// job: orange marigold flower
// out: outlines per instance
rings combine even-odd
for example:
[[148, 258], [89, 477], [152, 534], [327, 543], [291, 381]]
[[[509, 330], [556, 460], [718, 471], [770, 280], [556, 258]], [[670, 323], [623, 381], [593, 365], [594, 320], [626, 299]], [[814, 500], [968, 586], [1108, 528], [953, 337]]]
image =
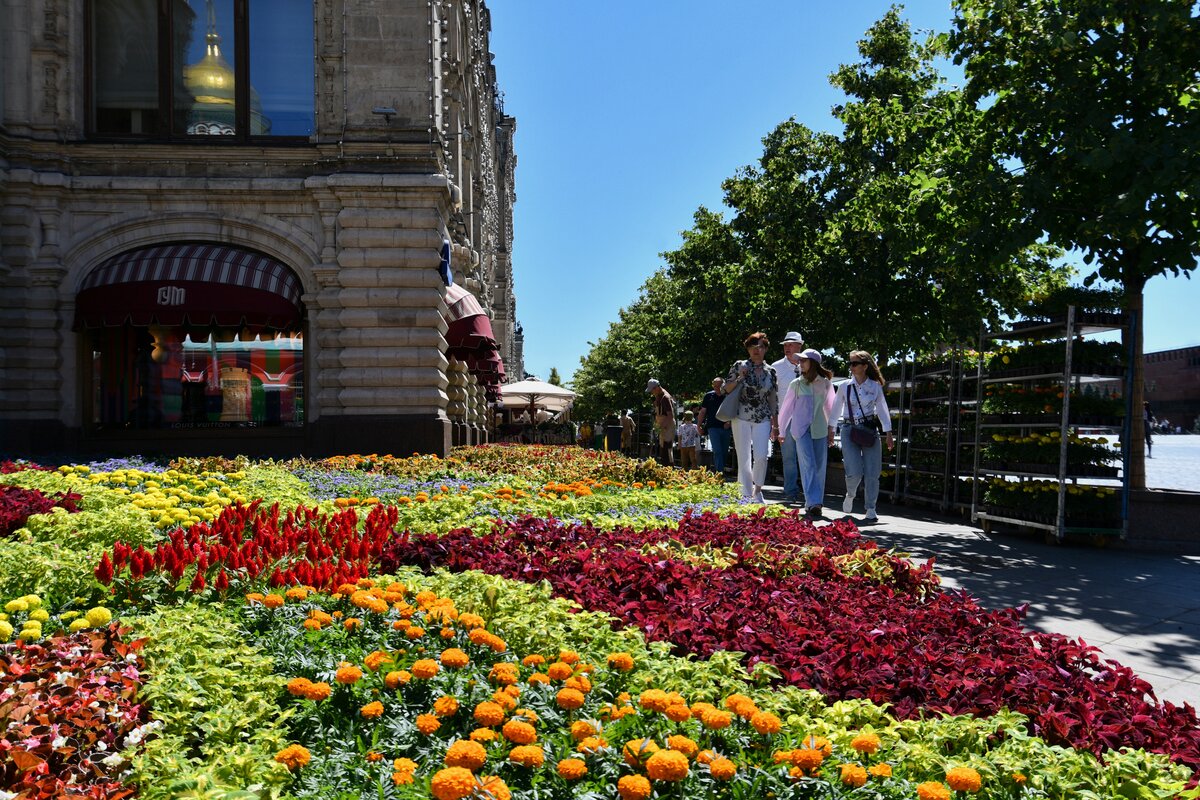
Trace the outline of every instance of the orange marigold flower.
[[414, 783], [414, 773], [406, 772], [396, 771], [392, 773], [392, 778], [394, 785], [398, 786], [410, 784]]
[[295, 770], [308, 764], [311, 759], [311, 753], [304, 747], [298, 744], [294, 744], [286, 747], [275, 755], [275, 761], [285, 765], [290, 770]]
[[372, 719], [380, 717], [384, 712], [384, 707], [380, 701], [374, 701], [364, 706], [360, 709], [361, 716], [368, 719]]
[[701, 721], [704, 713], [710, 710], [716, 710], [716, 707], [709, 703], [705, 702], [698, 702], [691, 706], [691, 713], [693, 717]]
[[386, 688], [394, 690], [401, 685], [407, 684], [413, 676], [408, 670], [390, 671], [385, 675], [384, 682]]
[[427, 606], [433, 603], [437, 598], [437, 594], [429, 590], [424, 590], [418, 592], [414, 599], [418, 606]]
[[821, 736], [809, 735], [802, 743], [802, 747], [814, 749], [821, 751], [824, 756], [829, 756], [832, 752], [832, 743], [827, 739]]
[[809, 747], [798, 748], [790, 752], [790, 759], [793, 765], [799, 768], [807, 773], [820, 767], [825, 757], [823, 750]]
[[890, 764], [884, 763], [879, 763], [881, 764], [872, 765], [869, 769], [870, 774], [876, 777], [890, 777], [892, 774], [892, 769]]
[[651, 796], [651, 785], [648, 779], [640, 775], [627, 775], [621, 777], [618, 782], [618, 792], [621, 800], [644, 800]]
[[377, 751], [369, 751], [365, 757], [367, 761], [373, 763], [381, 761], [383, 759], [383, 755]]
[[982, 783], [981, 773], [970, 767], [954, 767], [946, 772], [946, 782], [952, 790], [957, 791], [976, 792], [980, 790]]
[[477, 781], [477, 788], [480, 792], [481, 797], [497, 800], [511, 800], [511, 792], [505, 782], [497, 776], [485, 776]]
[[552, 680], [563, 681], [571, 677], [574, 671], [569, 664], [559, 661], [550, 665], [546, 671], [548, 675]]
[[725, 708], [745, 718], [749, 719], [758, 710], [753, 701], [749, 697], [736, 693], [725, 698], [724, 703]]
[[360, 618], [355, 617], [345, 618], [343, 624], [345, 631], [352, 631], [362, 626], [362, 622]]
[[551, 681], [547, 674], [539, 672], [534, 672], [528, 677], [527, 681], [530, 685], [541, 684], [549, 684]]
[[840, 765], [840, 779], [843, 784], [855, 788], [860, 787], [864, 785], [868, 778], [866, 770], [858, 764], [847, 763]]
[[782, 728], [782, 722], [777, 716], [769, 712], [763, 712], [761, 711], [754, 714], [750, 719], [750, 723], [759, 734], [766, 735], [771, 735], [779, 733]]
[[726, 758], [716, 758], [709, 766], [712, 777], [717, 780], [724, 781], [730, 781], [736, 774], [737, 768], [733, 761]]
[[626, 763], [635, 768], [640, 768], [649, 757], [660, 750], [659, 746], [652, 740], [647, 738], [638, 738], [627, 741], [623, 748], [622, 753]]
[[627, 652], [610, 653], [607, 657], [608, 668], [623, 672], [627, 672], [632, 670], [634, 666], [634, 660], [631, 654]]
[[672, 721], [677, 722], [683, 722], [688, 720], [691, 716], [691, 711], [686, 704], [679, 703], [670, 705], [663, 713]]
[[475, 788], [475, 777], [471, 771], [461, 767], [448, 767], [436, 773], [431, 780], [430, 790], [436, 800], [461, 800], [471, 795]]
[[416, 728], [423, 734], [430, 735], [436, 732], [441, 726], [440, 720], [435, 716], [431, 714], [419, 714], [416, 720]]
[[493, 727], [501, 724], [505, 718], [505, 709], [495, 702], [485, 701], [476, 705], [473, 714], [475, 721], [484, 726], [489, 727]]
[[287, 684], [288, 693], [294, 696], [301, 697], [307, 696], [308, 690], [312, 683], [309, 679], [302, 677], [298, 677], [289, 680]]
[[505, 738], [517, 744], [531, 744], [537, 741], [537, 735], [536, 730], [530, 723], [519, 720], [513, 719], [504, 724], [501, 731]]
[[513, 748], [510, 752], [508, 760], [513, 763], [517, 763], [530, 768], [538, 768], [542, 766], [544, 762], [544, 753], [542, 747], [535, 745], [522, 745]]
[[333, 617], [329, 614], [319, 609], [312, 609], [309, 613], [310, 618], [317, 621], [323, 625], [329, 624], [333, 621]]
[[465, 768], [474, 772], [481, 768], [487, 760], [487, 754], [485, 748], [476, 741], [466, 740], [455, 741], [448, 749], [444, 759], [445, 766], [456, 766]]
[[363, 673], [358, 667], [346, 662], [342, 662], [335, 674], [335, 678], [338, 683], [348, 685], [352, 685], [358, 682], [362, 677]]
[[418, 764], [413, 760], [406, 758], [396, 758], [393, 763], [393, 769], [398, 772], [407, 772], [411, 775], [417, 770]]
[[571, 665], [578, 663], [580, 660], [580, 656], [575, 651], [567, 650], [561, 650], [559, 656], [559, 661]]
[[501, 685], [510, 685], [514, 684], [518, 681], [519, 677], [518, 669], [516, 665], [508, 662], [497, 662], [492, 667], [488, 676], [490, 680]]
[[689, 758], [695, 756], [699, 749], [697, 743], [688, 737], [683, 735], [673, 735], [667, 738], [667, 747], [671, 749], [682, 753]]
[[518, 706], [516, 699], [502, 690], [498, 690], [491, 695], [492, 701], [502, 707], [506, 712], [511, 711]]
[[513, 711], [513, 716], [519, 718], [523, 718], [535, 724], [540, 720], [539, 715], [534, 710], [527, 708], [521, 708]]
[[592, 687], [591, 681], [586, 674], [577, 674], [567, 679], [564, 684], [565, 688], [575, 689], [585, 694], [591, 691]]
[[950, 800], [951, 797], [950, 790], [945, 784], [934, 781], [920, 783], [917, 787], [917, 793], [919, 800]]
[[440, 658], [441, 664], [449, 668], [462, 668], [470, 664], [470, 656], [462, 650], [457, 648], [449, 648], [442, 652]]
[[671, 781], [679, 781], [686, 778], [689, 770], [689, 763], [686, 755], [676, 750], [660, 750], [650, 756], [646, 763], [646, 773], [652, 780]]
[[428, 679], [434, 677], [439, 672], [440, 668], [438, 662], [431, 659], [419, 659], [412, 666], [411, 671], [414, 677], [421, 679]]
[[546, 663], [545, 657], [539, 654], [531, 654], [524, 657], [521, 662], [522, 665], [528, 668], [534, 668]]
[[609, 746], [605, 738], [597, 736], [589, 736], [580, 741], [576, 748], [578, 752], [588, 754], [594, 753]]
[[876, 734], [867, 732], [858, 734], [850, 743], [851, 748], [858, 752], [866, 754], [873, 754], [881, 747], [881, 740]]
[[332, 688], [328, 683], [322, 682], [314, 682], [309, 685], [305, 696], [307, 699], [319, 702], [328, 698], [332, 692]]
[[588, 771], [586, 762], [581, 759], [573, 758], [566, 758], [561, 760], [557, 763], [556, 770], [560, 777], [569, 781], [576, 780], [586, 775]]
[[434, 713], [440, 717], [447, 717], [452, 716], [459, 710], [459, 701], [453, 696], [446, 695], [438, 698], [434, 703]]
[[367, 656], [364, 660], [364, 665], [372, 672], [378, 671], [381, 666], [386, 663], [391, 663], [393, 660], [391, 654], [383, 651], [374, 651]]
[[301, 624], [305, 629], [314, 631], [321, 630], [322, 626], [322, 623], [316, 619], [308, 618]]
[[264, 600], [264, 595], [260, 593], [254, 592], [245, 595], [245, 599], [249, 605], [261, 604]]
[[556, 702], [558, 706], [566, 710], [575, 710], [581, 708], [585, 701], [585, 695], [581, 692], [575, 689], [569, 688], [565, 688], [558, 691], [556, 695]]
[[712, 749], [705, 749], [696, 754], [696, 759], [697, 763], [704, 764], [710, 764], [720, 757]]
[[520, 698], [521, 694], [521, 688], [513, 683], [504, 687], [502, 691], [509, 696], [513, 698]]
[[357, 587], [364, 589], [371, 589], [374, 585], [374, 580], [369, 578], [360, 578], [355, 582]]
[[1027, 777], [1023, 773], [1016, 772], [1011, 775], [1012, 780], [1018, 785], [1023, 785], [1027, 781]]
[[666, 692], [658, 689], [650, 689], [641, 693], [638, 699], [640, 705], [648, 710], [661, 712], [666, 710], [670, 704]]
[[413, 625], [409, 619], [400, 619], [393, 622], [390, 626], [395, 630], [404, 631]]
[[419, 639], [425, 635], [426, 633], [425, 629], [415, 625], [410, 625], [404, 632], [405, 637], [411, 640]]
[[488, 728], [477, 728], [469, 734], [470, 740], [478, 742], [489, 742], [493, 741], [498, 737], [495, 731]]
[[722, 711], [715, 709], [710, 710], [706, 710], [701, 718], [701, 721], [705, 727], [715, 730], [727, 728], [732, 723], [732, 716], [727, 712]]
[[596, 728], [591, 722], [584, 720], [579, 720], [571, 724], [570, 732], [574, 740], [579, 741], [592, 735], [597, 732]]
[[459, 624], [468, 629], [467, 630], [484, 627], [484, 621], [482, 617], [471, 613], [464, 613], [459, 616], [458, 620]]

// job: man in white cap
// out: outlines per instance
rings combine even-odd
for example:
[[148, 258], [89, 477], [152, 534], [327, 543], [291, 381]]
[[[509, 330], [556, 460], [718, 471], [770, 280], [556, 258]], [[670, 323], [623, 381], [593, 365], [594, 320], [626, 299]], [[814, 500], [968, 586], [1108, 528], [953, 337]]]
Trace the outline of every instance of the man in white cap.
[[[778, 402], [782, 402], [785, 391], [792, 381], [800, 375], [799, 368], [800, 354], [804, 347], [804, 342], [800, 332], [788, 331], [781, 341], [785, 356], [772, 364], [778, 379]], [[796, 440], [788, 432], [784, 432], [781, 447], [783, 474], [783, 493], [785, 502], [800, 502], [800, 474]]]
[[668, 466], [673, 466], [673, 447], [676, 435], [675, 408], [673, 397], [663, 388], [658, 380], [652, 378], [647, 382], [646, 391], [653, 395], [654, 413], [656, 426], [659, 432], [660, 462]]

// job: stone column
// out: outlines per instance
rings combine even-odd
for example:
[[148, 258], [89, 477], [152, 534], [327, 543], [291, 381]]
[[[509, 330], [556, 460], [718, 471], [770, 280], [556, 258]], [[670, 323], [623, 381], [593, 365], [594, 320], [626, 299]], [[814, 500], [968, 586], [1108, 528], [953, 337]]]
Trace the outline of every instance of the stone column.
[[448, 396], [447, 415], [451, 420], [453, 429], [452, 442], [454, 446], [460, 446], [466, 443], [466, 418], [467, 414], [466, 375], [466, 366], [461, 362], [452, 358], [449, 363], [447, 375], [448, 383], [447, 392]]

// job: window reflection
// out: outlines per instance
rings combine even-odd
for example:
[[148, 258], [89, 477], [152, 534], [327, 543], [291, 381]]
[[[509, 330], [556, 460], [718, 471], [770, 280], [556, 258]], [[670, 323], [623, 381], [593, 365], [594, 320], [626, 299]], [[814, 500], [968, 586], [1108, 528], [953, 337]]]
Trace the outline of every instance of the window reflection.
[[156, 0], [95, 0], [93, 17], [92, 74], [96, 130], [108, 133], [154, 133], [159, 126], [158, 70], [157, 48], [158, 20]]
[[[232, 136], [236, 134], [235, 70], [237, 54], [234, 47], [233, 0], [190, 0], [184, 21], [177, 15], [173, 21], [176, 34], [173, 39], [174, 106], [176, 111], [176, 131], [192, 135]], [[181, 121], [184, 129], [178, 129]]]
[[303, 342], [301, 332], [278, 333], [231, 329], [196, 331], [183, 327], [161, 326], [138, 327], [129, 325], [92, 332], [92, 424], [98, 429], [175, 429], [301, 427], [304, 421], [303, 374]]
[[270, 134], [281, 136], [308, 136], [314, 132], [314, 111], [313, 8], [311, 0], [255, 0], [250, 9], [249, 29], [250, 75], [253, 96], [261, 99], [259, 113], [264, 116]]

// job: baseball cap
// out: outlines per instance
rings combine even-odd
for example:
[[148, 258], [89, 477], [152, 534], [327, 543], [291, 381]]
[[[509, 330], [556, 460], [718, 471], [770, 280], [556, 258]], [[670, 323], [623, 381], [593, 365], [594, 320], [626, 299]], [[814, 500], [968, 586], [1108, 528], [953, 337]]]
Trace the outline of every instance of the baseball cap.
[[648, 393], [654, 389], [660, 387], [660, 382], [656, 379], [651, 378], [647, 383], [645, 391]]

